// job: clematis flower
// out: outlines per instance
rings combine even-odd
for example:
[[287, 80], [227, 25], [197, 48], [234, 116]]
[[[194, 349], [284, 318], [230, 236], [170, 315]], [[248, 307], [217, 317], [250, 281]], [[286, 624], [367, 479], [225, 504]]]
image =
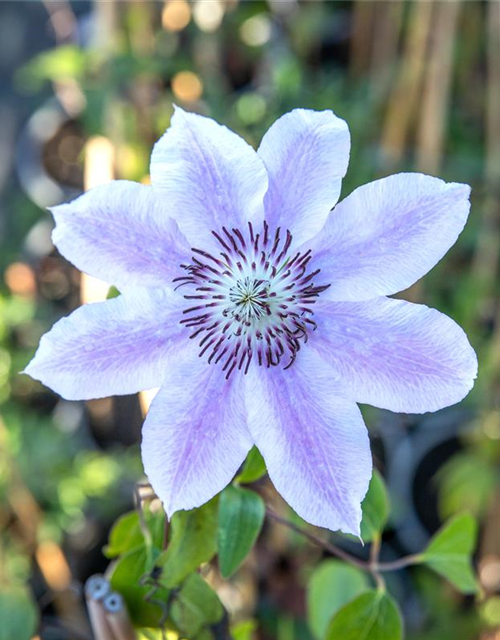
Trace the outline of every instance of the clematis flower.
[[471, 389], [477, 370], [477, 359], [462, 329], [451, 318], [425, 306], [387, 297], [409, 287], [433, 267], [454, 244], [468, 217], [470, 187], [415, 173], [401, 173], [360, 187], [336, 206], [348, 162], [350, 139], [347, 124], [329, 111], [294, 110], [280, 118], [267, 132], [257, 152], [230, 130], [207, 118], [176, 109], [171, 126], [153, 149], [151, 161], [152, 187], [121, 180], [93, 189], [72, 202], [52, 209], [56, 223], [53, 239], [60, 252], [79, 269], [117, 286], [122, 295], [106, 302], [86, 305], [60, 321], [44, 336], [27, 372], [69, 400], [89, 399], [160, 387], [143, 426], [142, 454], [145, 470], [168, 515], [204, 504], [230, 482], [254, 443], [263, 455], [274, 486], [299, 515], [311, 524], [360, 535], [361, 505], [373, 471], [368, 436], [357, 402], [390, 410], [414, 413], [433, 411], [460, 401]]

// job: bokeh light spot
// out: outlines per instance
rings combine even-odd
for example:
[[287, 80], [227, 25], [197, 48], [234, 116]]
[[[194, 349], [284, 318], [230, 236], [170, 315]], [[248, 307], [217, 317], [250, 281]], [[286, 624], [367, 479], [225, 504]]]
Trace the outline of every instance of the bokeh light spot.
[[487, 601], [482, 608], [482, 616], [486, 623], [491, 626], [495, 627], [500, 625], [500, 596], [496, 596], [487, 600]]
[[270, 40], [272, 29], [271, 23], [267, 15], [263, 14], [259, 14], [244, 21], [240, 28], [240, 35], [243, 42], [248, 45], [256, 47], [265, 45]]
[[197, 25], [202, 31], [209, 32], [213, 32], [217, 30], [221, 23], [224, 15], [224, 8], [222, 4], [219, 0], [199, 0], [194, 4], [193, 13], [194, 19]]
[[199, 77], [194, 73], [190, 71], [180, 71], [172, 79], [172, 89], [176, 97], [185, 102], [194, 102], [200, 99], [203, 92], [203, 85]]
[[243, 123], [248, 125], [253, 124], [259, 121], [264, 117], [266, 110], [266, 103], [264, 99], [260, 94], [254, 93], [248, 93], [244, 95], [237, 101], [236, 108], [238, 116]]
[[14, 262], [7, 267], [4, 276], [5, 283], [12, 293], [24, 296], [33, 296], [36, 290], [36, 282], [34, 273], [30, 266], [24, 263], [18, 262]]
[[174, 32], [183, 30], [189, 23], [191, 18], [191, 10], [189, 4], [184, 0], [169, 0], [164, 5], [162, 13], [162, 25], [165, 30]]
[[494, 556], [486, 556], [482, 561], [479, 570], [480, 583], [488, 590], [493, 591], [500, 589], [500, 557]]

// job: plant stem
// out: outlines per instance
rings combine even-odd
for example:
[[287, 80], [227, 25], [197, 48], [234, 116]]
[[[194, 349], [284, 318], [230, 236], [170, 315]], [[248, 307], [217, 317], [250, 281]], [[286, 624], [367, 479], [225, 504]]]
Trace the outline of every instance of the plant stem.
[[277, 514], [267, 507], [266, 512], [267, 516], [301, 535], [317, 546], [321, 547], [331, 554], [364, 570], [368, 570], [368, 563], [354, 556], [340, 548], [324, 540], [312, 533], [295, 524], [287, 519]]
[[265, 514], [271, 519], [283, 525], [301, 535], [312, 543], [333, 555], [363, 570], [371, 573], [378, 585], [383, 584], [383, 580], [380, 573], [398, 570], [419, 562], [421, 556], [418, 554], [409, 555], [395, 561], [387, 562], [378, 562], [378, 557], [380, 544], [380, 540], [373, 543], [371, 557], [370, 561], [365, 561], [358, 558], [331, 543], [308, 531], [285, 518], [277, 514], [268, 507]]
[[421, 562], [421, 554], [412, 554], [399, 559], [395, 561], [379, 563], [373, 566], [379, 571], [385, 572], [398, 570]]

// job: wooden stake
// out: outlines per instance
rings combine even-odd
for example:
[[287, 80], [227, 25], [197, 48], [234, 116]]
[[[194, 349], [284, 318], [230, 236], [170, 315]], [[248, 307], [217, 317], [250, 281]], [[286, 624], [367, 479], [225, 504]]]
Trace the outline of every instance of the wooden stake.
[[461, 6], [461, 0], [454, 0], [446, 2], [440, 2], [436, 4], [434, 17], [431, 26], [431, 34], [428, 61], [425, 68], [425, 78], [421, 103], [420, 118], [417, 136], [417, 168], [421, 171], [435, 175], [439, 172], [442, 160], [445, 134], [448, 117], [449, 101], [453, 68], [454, 45]]
[[490, 0], [487, 6], [487, 67], [488, 77], [486, 89], [486, 133], [485, 137], [486, 151], [486, 195], [471, 275], [488, 294], [492, 291], [499, 263], [500, 241], [499, 235], [500, 181], [500, 3], [494, 0]]
[[384, 163], [390, 167], [398, 164], [402, 158], [410, 129], [413, 121], [420, 94], [426, 54], [428, 46], [428, 38], [433, 10], [433, 0], [419, 1], [411, 3], [408, 30], [403, 56], [400, 62], [398, 74], [386, 114], [381, 141], [382, 154]]
[[108, 622], [115, 636], [116, 640], [136, 640], [137, 637], [129, 616], [128, 612], [122, 597], [118, 592], [111, 592], [103, 599], [103, 604]]
[[116, 640], [116, 639], [106, 617], [106, 613], [102, 603], [103, 598], [109, 593], [110, 589], [108, 581], [102, 575], [94, 575], [89, 578], [85, 585], [85, 596], [93, 633], [96, 640]]

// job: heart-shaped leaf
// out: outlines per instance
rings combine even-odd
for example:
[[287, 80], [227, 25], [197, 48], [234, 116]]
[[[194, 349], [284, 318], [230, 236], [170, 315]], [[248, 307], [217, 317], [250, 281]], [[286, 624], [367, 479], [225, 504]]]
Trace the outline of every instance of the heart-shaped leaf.
[[262, 498], [253, 491], [230, 485], [221, 493], [219, 507], [218, 530], [218, 543], [219, 565], [222, 576], [226, 578], [237, 570], [253, 546], [261, 530], [265, 514], [265, 506]]
[[330, 621], [335, 613], [343, 606], [352, 600], [361, 593], [369, 588], [369, 582], [367, 576], [363, 571], [338, 560], [326, 560], [317, 567], [312, 574], [308, 584], [307, 595], [308, 623], [315, 636], [320, 640], [324, 637]]
[[373, 590], [362, 594], [339, 610], [330, 623], [325, 640], [401, 640], [403, 636], [403, 625], [401, 615], [398, 607], [394, 600], [385, 592], [380, 590]]
[[388, 518], [390, 510], [390, 505], [384, 481], [380, 473], [374, 468], [368, 491], [363, 501], [362, 506], [361, 539], [365, 542], [369, 542], [382, 533]]
[[223, 617], [223, 607], [217, 595], [199, 574], [193, 572], [185, 581], [182, 585], [172, 605], [171, 612], [172, 619], [182, 634], [190, 638], [195, 636], [206, 626], [217, 623]]
[[38, 613], [33, 598], [26, 588], [18, 586], [2, 586], [0, 589], [0, 640], [30, 640], [35, 633], [38, 622]]
[[173, 516], [171, 524], [172, 534], [167, 549], [156, 560], [156, 564], [163, 568], [161, 582], [168, 588], [175, 587], [203, 563], [208, 561], [215, 555], [217, 547], [216, 541], [217, 523], [217, 499], [213, 499], [201, 507], [188, 511], [180, 511]]
[[470, 514], [461, 514], [447, 522], [434, 536], [421, 556], [421, 561], [445, 578], [463, 593], [476, 593], [478, 586], [472, 567], [471, 556], [475, 547], [477, 528], [475, 519]]

